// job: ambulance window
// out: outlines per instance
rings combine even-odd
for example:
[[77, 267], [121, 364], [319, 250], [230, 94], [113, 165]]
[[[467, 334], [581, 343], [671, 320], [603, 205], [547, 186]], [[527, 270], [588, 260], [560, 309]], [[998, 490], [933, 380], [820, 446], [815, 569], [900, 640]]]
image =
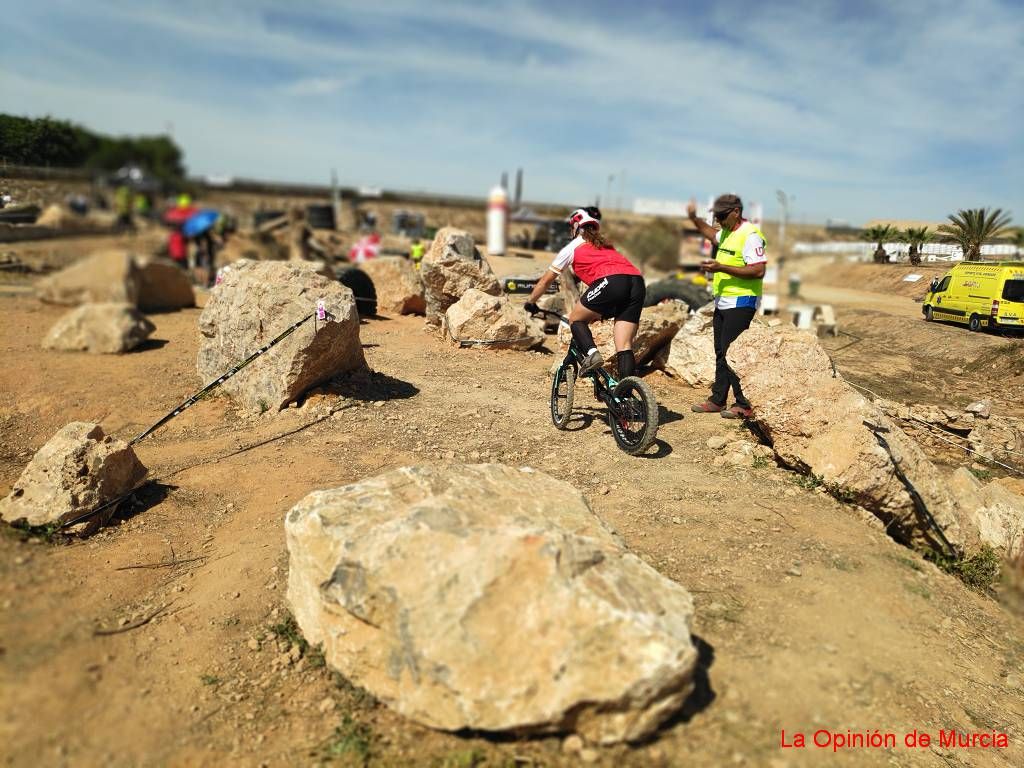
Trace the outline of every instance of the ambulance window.
[[1014, 302], [1024, 302], [1024, 279], [1014, 279], [1005, 281], [1002, 297], [1003, 300]]
[[936, 293], [942, 292], [948, 289], [951, 277], [952, 276], [946, 275], [939, 284], [934, 291]]

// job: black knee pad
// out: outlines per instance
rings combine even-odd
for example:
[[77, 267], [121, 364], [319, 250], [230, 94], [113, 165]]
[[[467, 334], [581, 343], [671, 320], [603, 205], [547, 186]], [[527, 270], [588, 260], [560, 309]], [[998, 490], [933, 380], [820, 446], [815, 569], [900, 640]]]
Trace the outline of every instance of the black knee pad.
[[634, 376], [636, 368], [635, 356], [633, 350], [617, 351], [616, 358], [617, 368], [620, 379], [629, 376]]

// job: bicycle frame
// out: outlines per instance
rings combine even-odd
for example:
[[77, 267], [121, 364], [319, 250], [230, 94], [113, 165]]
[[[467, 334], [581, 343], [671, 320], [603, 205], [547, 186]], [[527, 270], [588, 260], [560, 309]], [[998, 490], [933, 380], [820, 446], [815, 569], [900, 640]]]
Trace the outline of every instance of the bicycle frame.
[[[604, 403], [615, 412], [616, 417], [620, 415], [618, 406], [621, 401], [612, 393], [619, 382], [601, 366], [584, 374], [582, 378], [592, 377], [594, 389], [595, 398]], [[578, 370], [585, 356], [578, 350], [575, 340], [570, 339], [568, 350], [561, 366], [573, 365]], [[546, 310], [540, 309], [539, 313], [555, 317], [567, 325], [569, 324], [568, 318], [557, 313]]]
[[[570, 385], [562, 395], [562, 384], [575, 383], [578, 378], [592, 378], [595, 399], [606, 406], [608, 425], [619, 448], [631, 455], [641, 455], [656, 439], [659, 417], [657, 402], [651, 389], [640, 379], [628, 376], [618, 380], [601, 367], [593, 368], [580, 377], [578, 372], [587, 358], [571, 338], [566, 355], [555, 371], [551, 383], [551, 419], [558, 429], [567, 429], [573, 410], [573, 392]], [[568, 325], [568, 320], [560, 314], [538, 308], [534, 314], [544, 314]]]
[[[606, 401], [604, 394], [610, 395], [619, 382], [603, 368], [599, 367], [584, 374], [582, 378], [592, 377], [596, 397], [600, 400]], [[584, 357], [579, 351], [574, 341], [571, 340], [567, 354], [561, 366], [574, 365], [578, 369]]]

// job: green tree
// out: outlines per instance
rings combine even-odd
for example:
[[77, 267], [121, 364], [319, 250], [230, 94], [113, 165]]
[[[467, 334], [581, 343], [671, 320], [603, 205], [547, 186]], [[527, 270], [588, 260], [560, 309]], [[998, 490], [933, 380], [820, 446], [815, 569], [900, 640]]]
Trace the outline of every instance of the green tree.
[[891, 241], [898, 238], [900, 233], [896, 228], [890, 225], [875, 225], [862, 231], [861, 238], [866, 241], [876, 243], [876, 249], [873, 255], [873, 259], [875, 263], [888, 263], [888, 256], [884, 250], [883, 243], [887, 241]]
[[938, 233], [945, 242], [955, 243], [961, 247], [965, 260], [981, 260], [981, 246], [990, 240], [1009, 234], [1008, 229], [1011, 219], [1010, 215], [999, 209], [977, 208], [979, 209], [964, 209], [948, 216], [949, 222], [939, 226]]
[[912, 265], [917, 265], [921, 263], [920, 248], [926, 243], [934, 239], [934, 233], [927, 227], [909, 227], [902, 232], [902, 237], [909, 243], [909, 252], [908, 256], [909, 260]]
[[114, 171], [126, 164], [136, 164], [165, 181], [180, 182], [185, 173], [181, 149], [167, 136], [113, 137], [97, 134], [67, 121], [53, 119], [49, 117], [31, 118], [0, 114], [0, 156], [10, 163], [35, 166], [82, 167], [104, 171]]
[[643, 265], [649, 264], [661, 270], [672, 270], [678, 267], [681, 236], [677, 227], [665, 219], [659, 218], [634, 230], [623, 242], [625, 250]]
[[95, 137], [66, 121], [55, 120], [48, 117], [33, 119], [0, 114], [0, 156], [12, 163], [28, 165], [72, 167], [81, 165], [96, 145]]
[[83, 164], [87, 167], [99, 170], [113, 171], [127, 164], [138, 165], [164, 181], [174, 181], [182, 178], [184, 174], [181, 151], [168, 137], [159, 137], [115, 138], [102, 137], [96, 149]]

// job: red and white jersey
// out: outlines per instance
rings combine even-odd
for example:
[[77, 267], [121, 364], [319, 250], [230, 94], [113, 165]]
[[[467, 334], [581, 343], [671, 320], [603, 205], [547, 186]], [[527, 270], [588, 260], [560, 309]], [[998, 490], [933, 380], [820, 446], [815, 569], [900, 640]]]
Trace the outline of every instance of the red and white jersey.
[[641, 275], [640, 271], [620, 253], [611, 248], [599, 248], [587, 242], [582, 236], [578, 236], [567, 244], [558, 254], [550, 266], [551, 271], [559, 276], [566, 267], [571, 267], [576, 276], [588, 286], [603, 278], [612, 275]]

